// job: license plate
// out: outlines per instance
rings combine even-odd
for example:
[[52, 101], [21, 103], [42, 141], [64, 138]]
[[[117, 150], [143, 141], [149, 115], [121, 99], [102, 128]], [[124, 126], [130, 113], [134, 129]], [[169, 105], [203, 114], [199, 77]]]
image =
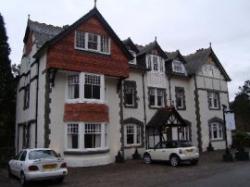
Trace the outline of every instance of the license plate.
[[46, 164], [48, 165], [43, 165], [43, 169], [46, 170], [51, 170], [56, 168], [57, 166], [57, 164]]

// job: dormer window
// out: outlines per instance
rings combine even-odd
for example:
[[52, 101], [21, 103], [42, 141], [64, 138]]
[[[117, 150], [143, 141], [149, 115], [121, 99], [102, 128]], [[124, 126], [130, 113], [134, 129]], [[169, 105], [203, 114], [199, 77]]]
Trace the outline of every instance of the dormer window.
[[150, 71], [155, 72], [163, 72], [165, 71], [164, 64], [164, 59], [159, 56], [153, 55], [148, 55], [147, 58], [147, 67]]
[[109, 37], [93, 33], [90, 33], [86, 32], [76, 31], [75, 34], [75, 49], [96, 52], [104, 54], [110, 54], [110, 49], [111, 49], [110, 45], [111, 45], [110, 39]]
[[177, 73], [181, 73], [185, 74], [186, 73], [185, 68], [182, 62], [174, 60], [172, 64], [172, 66], [173, 72]]
[[129, 51], [133, 57], [133, 60], [129, 61], [130, 64], [132, 64], [136, 65], [137, 61], [136, 63], [136, 53], [134, 51], [130, 50]]

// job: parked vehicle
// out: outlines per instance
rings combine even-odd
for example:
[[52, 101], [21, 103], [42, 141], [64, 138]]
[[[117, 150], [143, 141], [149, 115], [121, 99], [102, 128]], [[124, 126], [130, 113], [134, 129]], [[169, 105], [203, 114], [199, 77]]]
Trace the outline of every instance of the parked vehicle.
[[198, 149], [189, 142], [187, 141], [170, 141], [166, 142], [159, 142], [154, 148], [150, 148], [146, 150], [143, 156], [144, 162], [144, 163], [149, 164], [153, 161], [169, 161], [172, 166], [174, 167], [178, 166], [181, 162], [185, 161], [189, 161], [192, 164], [197, 164], [199, 159], [199, 154]]
[[66, 162], [53, 150], [52, 149], [38, 148], [36, 149], [25, 149], [19, 152], [14, 158], [10, 160], [8, 164], [8, 168], [9, 176], [13, 175], [19, 178], [22, 185], [24, 186], [27, 182], [31, 181], [42, 180], [52, 179], [56, 179], [60, 182], [62, 182], [64, 178], [68, 173], [67, 166]]

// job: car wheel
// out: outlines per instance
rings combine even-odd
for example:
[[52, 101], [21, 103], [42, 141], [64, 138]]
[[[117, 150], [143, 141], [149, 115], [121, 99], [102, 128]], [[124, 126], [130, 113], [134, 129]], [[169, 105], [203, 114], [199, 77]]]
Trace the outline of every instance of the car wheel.
[[22, 187], [26, 186], [27, 182], [25, 176], [23, 172], [21, 172], [20, 176], [20, 180], [21, 186], [24, 186]]
[[58, 184], [59, 183], [62, 183], [64, 181], [64, 177], [61, 177], [57, 179]]
[[198, 160], [192, 160], [191, 163], [193, 165], [197, 165], [198, 164]]
[[170, 162], [171, 166], [176, 167], [179, 165], [179, 161], [180, 161], [178, 156], [174, 155], [172, 157], [171, 155]]
[[148, 154], [144, 154], [143, 159], [145, 164], [149, 164], [152, 163], [151, 156]]
[[11, 178], [13, 177], [13, 175], [11, 171], [10, 166], [8, 166], [8, 177]]

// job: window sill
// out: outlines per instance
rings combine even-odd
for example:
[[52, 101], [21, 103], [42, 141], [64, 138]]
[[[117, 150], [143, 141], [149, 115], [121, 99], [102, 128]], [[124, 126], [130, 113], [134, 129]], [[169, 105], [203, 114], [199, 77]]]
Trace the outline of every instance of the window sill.
[[135, 109], [138, 108], [136, 105], [124, 105], [125, 108]]
[[101, 104], [105, 104], [105, 103], [103, 100], [89, 99], [90, 100], [86, 99], [82, 100], [84, 99], [74, 99], [76, 100], [72, 99], [67, 99], [66, 98], [65, 103], [71, 104], [84, 103], [90, 103]]
[[212, 110], [217, 111], [222, 109], [219, 108], [210, 108], [209, 106], [209, 110]]
[[157, 109], [164, 108], [164, 106], [149, 106], [150, 109]]
[[95, 50], [87, 49], [75, 47], [75, 49], [81, 52], [83, 52], [95, 54], [103, 55], [107, 56], [111, 56], [111, 53], [99, 52], [101, 51]]
[[215, 140], [212, 139], [209, 141], [214, 142], [221, 142], [225, 140], [223, 139], [213, 139]]
[[99, 154], [108, 153], [109, 151], [109, 149], [104, 149], [100, 150], [90, 150], [78, 151], [80, 150], [74, 151], [64, 151], [64, 154], [67, 155], [86, 155], [95, 154]]
[[186, 109], [186, 107], [182, 108], [178, 108], [176, 107], [177, 110], [181, 111], [185, 111]]
[[136, 144], [132, 144], [134, 145], [125, 145], [124, 147], [125, 149], [136, 148], [143, 148], [143, 145], [139, 144], [140, 145]]

